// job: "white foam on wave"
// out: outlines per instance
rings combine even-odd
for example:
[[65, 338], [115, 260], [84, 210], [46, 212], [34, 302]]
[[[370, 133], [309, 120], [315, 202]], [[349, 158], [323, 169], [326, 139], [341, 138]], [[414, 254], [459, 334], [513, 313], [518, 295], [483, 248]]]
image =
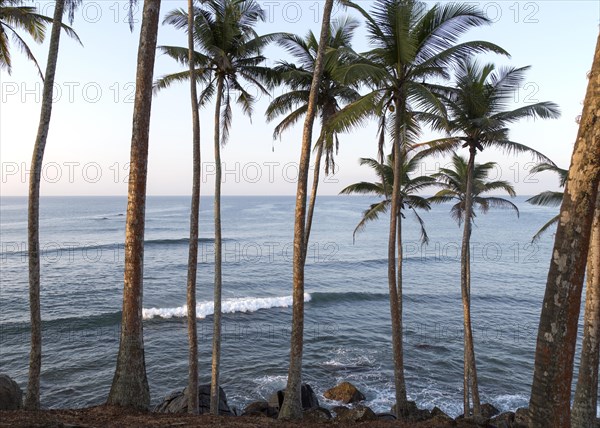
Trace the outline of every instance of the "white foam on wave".
[[[263, 298], [253, 297], [226, 299], [222, 301], [222, 313], [253, 312], [261, 309], [278, 308], [283, 308], [292, 306], [293, 300], [292, 296], [284, 296], [280, 297], [267, 297]], [[182, 306], [171, 308], [144, 308], [142, 312], [143, 314], [143, 319], [161, 318], [166, 319], [187, 317], [187, 305]], [[197, 319], [203, 319], [214, 313], [214, 301], [199, 302], [196, 307]], [[304, 302], [309, 302], [311, 299], [311, 294], [304, 293]]]

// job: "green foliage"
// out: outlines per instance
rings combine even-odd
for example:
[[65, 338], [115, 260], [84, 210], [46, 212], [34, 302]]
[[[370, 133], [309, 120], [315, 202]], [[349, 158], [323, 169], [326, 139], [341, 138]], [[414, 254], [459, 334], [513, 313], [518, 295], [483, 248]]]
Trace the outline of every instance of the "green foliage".
[[[10, 75], [12, 72], [12, 60], [8, 36], [10, 33], [14, 45], [24, 53], [28, 59], [34, 63], [42, 80], [44, 78], [43, 73], [31, 49], [25, 40], [19, 35], [18, 30], [21, 30], [28, 34], [35, 42], [40, 43], [44, 42], [46, 31], [46, 25], [52, 24], [53, 20], [52, 18], [37, 13], [37, 9], [32, 6], [23, 6], [24, 0], [0, 0], [0, 68], [6, 70]], [[79, 1], [67, 1], [67, 8], [72, 23], [74, 10], [79, 3]], [[62, 26], [68, 35], [79, 41], [79, 39], [75, 32], [69, 27], [63, 24]]]
[[[439, 172], [432, 175], [442, 188], [428, 200], [434, 203], [443, 203], [457, 201], [450, 209], [452, 218], [457, 221], [460, 226], [464, 220], [465, 214], [465, 204], [467, 192], [468, 166], [467, 160], [453, 152], [451, 163], [451, 168], [440, 168]], [[494, 181], [487, 181], [490, 172], [498, 165], [494, 162], [488, 162], [483, 164], [475, 163], [473, 173], [473, 205], [478, 208], [484, 214], [493, 208], [513, 209], [519, 216], [519, 211], [515, 204], [503, 198], [492, 196], [483, 196], [487, 193], [501, 190], [506, 192], [512, 197], [516, 196], [513, 186], [504, 180]], [[473, 209], [471, 221], [476, 216]]]
[[[265, 58], [262, 54], [263, 47], [279, 38], [279, 34], [256, 35], [255, 26], [265, 18], [264, 12], [255, 0], [227, 0], [223, 1], [211, 0], [196, 6], [194, 14], [194, 38], [197, 49], [194, 53], [197, 80], [205, 85], [199, 97], [199, 105], [206, 105], [216, 94], [216, 83], [219, 78], [224, 79], [223, 94], [223, 105], [221, 113], [221, 143], [225, 144], [228, 138], [232, 116], [232, 101], [236, 103], [247, 116], [251, 117], [256, 97], [247, 90], [244, 83], [250, 83], [264, 95], [268, 95], [274, 79], [273, 70], [263, 65]], [[163, 22], [178, 29], [187, 30], [187, 10], [178, 9], [168, 13]], [[160, 77], [155, 84], [155, 90], [165, 89], [175, 83], [189, 79], [189, 70]], [[159, 50], [183, 65], [188, 65], [188, 51], [187, 47], [159, 46]]]
[[[317, 110], [321, 117], [323, 131], [315, 146], [323, 145], [325, 154], [325, 174], [334, 166], [334, 153], [339, 147], [337, 132], [327, 132], [326, 126], [331, 117], [340, 111], [340, 106], [357, 100], [360, 96], [357, 90], [361, 80], [343, 82], [336, 77], [340, 74], [340, 69], [355, 61], [357, 55], [351, 50], [351, 37], [358, 24], [356, 20], [346, 17], [333, 22], [331, 26], [317, 101]], [[275, 98], [268, 107], [266, 113], [267, 120], [272, 122], [278, 115], [288, 114], [274, 129], [273, 138], [281, 137], [282, 133], [298, 122], [304, 115], [307, 110], [310, 90], [319, 41], [310, 30], [304, 38], [291, 34], [284, 34], [277, 43], [293, 56], [293, 62], [279, 61], [274, 70], [277, 84], [285, 84], [290, 90]]]
[[[380, 214], [387, 213], [392, 202], [390, 193], [394, 179], [394, 170], [393, 157], [388, 154], [385, 164], [380, 164], [377, 160], [370, 158], [360, 158], [360, 166], [366, 165], [374, 170], [379, 180], [378, 182], [361, 182], [350, 185], [343, 189], [339, 194], [354, 194], [373, 195], [384, 199], [373, 204], [363, 212], [363, 217], [354, 230], [353, 237], [365, 228], [367, 223], [378, 219]], [[418, 193], [427, 188], [436, 185], [436, 180], [429, 176], [414, 176], [420, 166], [419, 158], [414, 157], [406, 158], [400, 169], [402, 176], [402, 187], [400, 195], [400, 210], [411, 210], [419, 224], [421, 229], [421, 240], [424, 245], [429, 241], [422, 218], [418, 214], [417, 209], [428, 211], [431, 207], [427, 198], [418, 195]], [[404, 214], [400, 211], [400, 215], [404, 218]]]
[[[560, 206], [563, 198], [564, 192], [548, 191], [544, 191], [526, 200], [530, 204], [541, 206]], [[531, 173], [537, 173], [547, 171], [555, 172], [559, 178], [559, 184], [561, 188], [565, 186], [568, 174], [568, 170], [560, 168], [551, 162], [542, 162], [539, 163], [531, 169]], [[541, 237], [549, 228], [558, 223], [559, 215], [556, 215], [540, 228], [532, 238], [532, 242], [538, 241]]]

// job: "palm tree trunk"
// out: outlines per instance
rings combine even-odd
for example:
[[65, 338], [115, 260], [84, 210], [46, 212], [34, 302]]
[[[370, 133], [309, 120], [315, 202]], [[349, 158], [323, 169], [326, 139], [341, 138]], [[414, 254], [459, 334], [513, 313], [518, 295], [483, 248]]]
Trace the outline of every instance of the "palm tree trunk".
[[[399, 342], [398, 365], [398, 370], [396, 376], [399, 378], [396, 385], [397, 390], [396, 395], [399, 396], [401, 401], [407, 404], [407, 396], [404, 371], [403, 348], [403, 274], [402, 221], [402, 211], [403, 201], [401, 197], [398, 205], [397, 224], [397, 273], [397, 291], [399, 322]], [[404, 164], [404, 160], [401, 158], [401, 164]], [[403, 152], [402, 157], [407, 156]], [[400, 180], [400, 186], [402, 186], [402, 180]]]
[[221, 107], [224, 83], [224, 76], [220, 75], [217, 79], [217, 89], [215, 110], [214, 117], [214, 140], [215, 174], [214, 215], [214, 229], [215, 236], [214, 240], [215, 260], [214, 285], [214, 304], [213, 327], [212, 356], [211, 379], [210, 413], [216, 415], [219, 413], [219, 376], [221, 344], [221, 305], [222, 283], [222, 247], [221, 224], [221, 177], [222, 173], [221, 169], [220, 140], [220, 119]]
[[[461, 292], [463, 308], [464, 324], [464, 386], [466, 392], [470, 389], [473, 403], [473, 412], [474, 416], [480, 416], [480, 406], [477, 377], [470, 309], [470, 253], [471, 219], [473, 208], [473, 175], [476, 151], [475, 146], [470, 146], [470, 153], [467, 174], [467, 185], [465, 199], [465, 206], [463, 238], [461, 252]], [[467, 392], [464, 402], [465, 407], [464, 412], [465, 417], [470, 415], [469, 398]]]
[[600, 110], [600, 36], [597, 43], [577, 138], [572, 157], [558, 223], [538, 330], [533, 381], [529, 406], [530, 412], [530, 427], [569, 427], [571, 422], [570, 403], [572, 375], [580, 305], [593, 216], [600, 178], [600, 122], [597, 115]]
[[[402, 334], [402, 320], [401, 297], [398, 293], [398, 283], [401, 279], [402, 260], [396, 261], [396, 239], [401, 239], [401, 233], [398, 229], [401, 225], [399, 220], [401, 204], [400, 196], [401, 186], [401, 171], [402, 153], [404, 148], [400, 146], [406, 142], [401, 136], [402, 114], [406, 105], [398, 98], [395, 102], [395, 127], [393, 148], [394, 164], [394, 177], [391, 197], [390, 220], [390, 226], [388, 240], [388, 282], [390, 297], [390, 307], [392, 334], [392, 343], [394, 363], [394, 381], [396, 393], [396, 413], [398, 417], [407, 416], [407, 402], [403, 363]], [[401, 249], [401, 241], [398, 241], [399, 249]]]
[[142, 313], [143, 293], [143, 265], [148, 146], [152, 96], [153, 75], [161, 0], [145, 0], [144, 4], [138, 52], [130, 161], [130, 173], [129, 177], [125, 245], [125, 265], [122, 318], [119, 351], [115, 373], [107, 402], [108, 404], [139, 409], [148, 409], [150, 397], [145, 365]]
[[[322, 157], [323, 149], [323, 143], [318, 146], [315, 161], [312, 186], [311, 193], [308, 206], [306, 222], [305, 233], [304, 245], [305, 249], [309, 248], [308, 247], [311, 229], [313, 218], [320, 175], [320, 166]], [[305, 250], [304, 255], [304, 265], [306, 261], [306, 256], [308, 251]]]
[[201, 164], [200, 141], [200, 126], [194, 57], [194, 0], [188, 0], [188, 56], [190, 75], [190, 92], [192, 115], [193, 143], [193, 181], [190, 220], [190, 230], [187, 279], [187, 312], [189, 355], [188, 400], [188, 413], [197, 414], [199, 410], [198, 393], [198, 353], [196, 307], [196, 291], [197, 269], [199, 226]]
[[574, 428], [584, 428], [593, 426], [596, 416], [598, 400], [598, 372], [600, 361], [600, 190], [596, 199], [596, 205], [590, 241], [587, 263], [586, 302], [585, 306], [584, 325], [580, 367], [572, 411], [571, 421]]
[[39, 207], [41, 178], [43, 159], [50, 123], [52, 107], [53, 87], [58, 56], [60, 36], [65, 0], [57, 0], [55, 4], [48, 58], [44, 82], [42, 104], [39, 125], [31, 162], [31, 173], [29, 185], [28, 220], [29, 289], [31, 334], [31, 343], [28, 384], [25, 400], [25, 408], [32, 410], [40, 409], [40, 381], [42, 350], [41, 311], [40, 306], [40, 266], [39, 243]]
[[297, 188], [295, 213], [293, 267], [293, 297], [292, 324], [290, 344], [290, 363], [284, 400], [279, 415], [280, 420], [302, 419], [301, 387], [304, 315], [304, 263], [306, 250], [305, 241], [306, 199], [313, 125], [317, 109], [317, 97], [324, 64], [324, 57], [330, 26], [330, 19], [333, 6], [333, 0], [326, 0], [324, 6], [319, 44], [316, 57], [307, 110], [303, 131]]
[[[325, 140], [320, 138], [317, 142], [318, 147], [315, 159], [312, 188], [308, 206], [305, 230], [305, 240], [304, 245], [306, 249], [308, 248], [315, 206], [320, 175], [320, 168]], [[330, 106], [324, 106], [323, 111], [323, 128], [327, 125], [333, 114], [330, 110]], [[307, 250], [305, 250], [304, 257], [304, 263], [305, 265]]]

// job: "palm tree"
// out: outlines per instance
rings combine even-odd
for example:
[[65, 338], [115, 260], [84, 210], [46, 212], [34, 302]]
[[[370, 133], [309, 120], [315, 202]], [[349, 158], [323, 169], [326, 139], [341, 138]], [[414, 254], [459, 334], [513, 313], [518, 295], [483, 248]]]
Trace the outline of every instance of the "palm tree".
[[[430, 202], [439, 203], [456, 202], [450, 209], [451, 216], [460, 226], [465, 221], [466, 215], [467, 186], [468, 178], [468, 161], [456, 153], [453, 153], [451, 161], [452, 168], [440, 168], [438, 172], [432, 175], [442, 189], [429, 199]], [[473, 172], [472, 198], [473, 206], [478, 207], [482, 214], [486, 214], [490, 208], [496, 208], [513, 209], [519, 216], [519, 211], [516, 205], [506, 199], [494, 196], [482, 196], [487, 193], [499, 191], [504, 191], [512, 197], [516, 196], [513, 186], [505, 180], [491, 181], [486, 180], [489, 175], [498, 165], [494, 162], [487, 162], [483, 164], [474, 163]], [[473, 209], [470, 214], [471, 222], [473, 222], [476, 215]]]
[[[190, 53], [188, 48], [161, 45], [160, 49], [169, 56], [183, 63], [189, 63], [189, 58], [194, 57], [194, 64], [208, 82], [200, 97], [201, 105], [215, 96], [214, 129], [214, 148], [216, 169], [215, 180], [214, 210], [215, 228], [215, 268], [212, 366], [211, 387], [211, 413], [218, 414], [219, 391], [219, 374], [221, 339], [222, 248], [220, 199], [221, 201], [221, 161], [220, 148], [227, 142], [232, 118], [232, 100], [234, 91], [238, 93], [236, 100], [246, 115], [251, 116], [255, 97], [246, 90], [242, 84], [244, 80], [253, 84], [265, 95], [269, 93], [265, 85], [271, 75], [269, 68], [260, 65], [266, 60], [261, 54], [262, 49], [277, 36], [273, 34], [258, 36], [254, 28], [258, 22], [264, 20], [264, 12], [255, 0], [230, 0], [220, 1], [212, 0], [194, 8], [195, 41], [200, 51]], [[182, 10], [176, 10], [167, 15], [165, 22], [179, 28], [186, 28], [188, 24], [188, 13]], [[164, 88], [177, 81], [188, 79], [191, 74], [187, 71], [162, 77], [157, 83], [157, 88]]]
[[128, 201], [126, 221], [123, 303], [119, 349], [116, 368], [107, 402], [108, 404], [146, 410], [150, 402], [149, 386], [146, 375], [144, 351], [142, 313], [143, 277], [146, 187], [149, 133], [152, 97], [152, 84], [161, 0], [144, 0], [137, 63], [136, 88], [134, 104], [128, 192]]
[[600, 355], [600, 190], [597, 196], [594, 216], [590, 238], [589, 250], [587, 264], [586, 296], [581, 356], [577, 384], [573, 402], [571, 423], [574, 428], [582, 428], [592, 426], [596, 417], [598, 401], [598, 387]]
[[192, 414], [198, 414], [199, 409], [198, 392], [198, 352], [196, 306], [196, 291], [199, 224], [201, 173], [200, 128], [199, 110], [195, 67], [194, 66], [194, 0], [188, 0], [188, 21], [187, 25], [188, 39], [188, 64], [190, 76], [190, 91], [192, 115], [193, 174], [192, 196], [190, 218], [190, 230], [187, 281], [187, 313], [189, 353], [188, 384], [188, 412]]
[[457, 42], [469, 29], [491, 23], [482, 11], [471, 5], [446, 4], [429, 7], [423, 2], [412, 0], [376, 0], [371, 16], [354, 2], [348, 4], [360, 12], [367, 21], [368, 37], [374, 48], [364, 55], [364, 61], [347, 67], [344, 73], [345, 80], [351, 80], [359, 76], [368, 78], [372, 91], [348, 106], [332, 122], [331, 128], [338, 130], [349, 130], [373, 114], [379, 117], [379, 156], [383, 164], [383, 148], [386, 133], [390, 131], [395, 166], [394, 181], [392, 185], [388, 250], [388, 280], [390, 299], [397, 415], [407, 415], [408, 407], [404, 371], [402, 343], [402, 283], [401, 230], [400, 201], [402, 175], [399, 170], [405, 161], [406, 153], [419, 134], [419, 120], [430, 122], [435, 126], [440, 126], [443, 121], [444, 107], [436, 96], [437, 86], [429, 83], [434, 80], [448, 78], [446, 68], [460, 58], [474, 53], [491, 51], [506, 54], [504, 50], [493, 44], [481, 41]]
[[[41, 78], [44, 78], [42, 71], [29, 46], [25, 40], [20, 36], [17, 30], [22, 30], [28, 34], [35, 42], [42, 43], [45, 38], [46, 25], [53, 22], [52, 18], [36, 13], [36, 8], [31, 6], [23, 6], [23, 0], [0, 0], [0, 68], [5, 69], [10, 75], [12, 71], [12, 62], [8, 34], [12, 35], [13, 42], [35, 65]], [[65, 26], [62, 28], [69, 28]]]
[[597, 119], [597, 113], [600, 109], [600, 35], [597, 42], [578, 133], [571, 161], [559, 218], [541, 313], [537, 339], [533, 379], [529, 406], [531, 427], [566, 427], [571, 425], [570, 404], [574, 357], [582, 290], [592, 226], [600, 181], [600, 123]]
[[[40, 405], [40, 380], [42, 348], [40, 297], [40, 266], [39, 243], [39, 210], [40, 188], [43, 158], [49, 129], [52, 108], [53, 88], [58, 56], [61, 29], [66, 28], [62, 23], [63, 13], [67, 7], [71, 23], [74, 17], [74, 11], [80, 0], [56, 0], [53, 16], [49, 51], [44, 81], [39, 125], [32, 156], [31, 167], [31, 173], [28, 192], [28, 241], [30, 317], [31, 321], [31, 345], [28, 380], [28, 385], [25, 400], [25, 407], [29, 409], [38, 409]], [[4, 22], [0, 28], [0, 46], [2, 42], [6, 24]], [[1, 48], [6, 62], [8, 52], [6, 43]], [[78, 37], [69, 27], [66, 32], [72, 37], [79, 41]], [[35, 20], [39, 18], [29, 18]], [[8, 22], [12, 22], [9, 18]]]
[[[356, 227], [353, 233], [353, 238], [366, 227], [367, 223], [378, 219], [380, 215], [386, 213], [389, 209], [391, 202], [389, 193], [394, 179], [394, 172], [393, 157], [389, 154], [384, 165], [371, 158], [361, 158], [359, 162], [361, 166], [366, 165], [373, 169], [380, 182], [361, 182], [353, 184], [341, 190], [339, 194], [362, 194], [373, 195], [383, 198], [381, 201], [374, 203], [363, 213], [363, 217]], [[418, 214], [417, 209], [429, 211], [431, 207], [428, 199], [415, 194], [429, 187], [436, 185], [436, 181], [433, 177], [425, 176], [411, 177], [418, 169], [420, 165], [420, 160], [413, 156], [410, 160], [406, 160], [401, 169], [403, 175], [402, 179], [401, 200], [399, 205], [400, 209], [408, 209], [412, 210], [421, 228], [421, 241], [424, 245], [429, 241], [422, 218]], [[402, 211], [399, 215], [404, 218]]]
[[[266, 112], [268, 122], [282, 114], [289, 113], [275, 128], [273, 135], [274, 140], [292, 126], [306, 113], [318, 47], [318, 42], [313, 32], [310, 31], [304, 39], [292, 34], [285, 34], [278, 41], [294, 58], [294, 63], [282, 61], [274, 68], [278, 80], [285, 83], [291, 90], [287, 93], [277, 97], [271, 102]], [[324, 69], [319, 88], [317, 108], [321, 116], [322, 130], [326, 128], [330, 120], [340, 109], [340, 103], [348, 103], [357, 100], [360, 96], [356, 89], [358, 82], [344, 83], [336, 79], [340, 69], [351, 61], [355, 55], [351, 50], [351, 36], [359, 23], [353, 19], [347, 18], [334, 21], [330, 29], [324, 63]], [[312, 188], [308, 207], [305, 230], [305, 245], [308, 246], [320, 175], [322, 155], [325, 151], [325, 174], [328, 174], [330, 169], [335, 167], [334, 154], [339, 146], [338, 136], [335, 132], [328, 134], [323, 131], [315, 145], [316, 150]]]
[[[584, 318], [584, 328], [578, 378], [572, 409], [571, 426], [581, 428], [592, 426], [595, 418], [598, 400], [598, 367], [600, 359], [600, 275], [600, 250], [598, 246], [600, 239], [600, 194], [597, 199], [590, 241], [586, 271], [586, 298]], [[545, 206], [560, 206], [563, 198], [563, 192], [545, 191], [527, 200], [530, 204]], [[544, 162], [539, 164], [532, 168], [531, 172], [554, 171], [559, 175], [560, 187], [565, 187], [568, 171], [553, 164]], [[537, 241], [546, 230], [559, 222], [559, 215], [556, 215], [535, 234], [532, 241]]]
[[[564, 193], [555, 191], [544, 191], [526, 200], [530, 204], [542, 206], [560, 206]], [[565, 186], [568, 171], [557, 166], [553, 163], [549, 162], [541, 162], [533, 167], [530, 172], [534, 174], [545, 171], [552, 171], [558, 174], [559, 178], [559, 183], [561, 188]], [[558, 223], [559, 217], [560, 216], [556, 215], [538, 230], [538, 232], [532, 237], [532, 242], [536, 242], [540, 239], [542, 234], [552, 226]]]
[[296, 197], [294, 229], [293, 274], [293, 289], [292, 322], [290, 345], [290, 362], [284, 400], [280, 409], [279, 418], [285, 420], [302, 418], [301, 388], [304, 316], [304, 276], [306, 252], [306, 202], [311, 143], [314, 120], [317, 112], [319, 87], [325, 65], [325, 54], [330, 28], [330, 21], [334, 0], [326, 0], [324, 6], [318, 47], [316, 55], [303, 130]]
[[[455, 72], [455, 86], [451, 88], [439, 89], [447, 107], [450, 119], [447, 128], [452, 136], [428, 144], [431, 148], [426, 153], [453, 152], [462, 147], [468, 147], [469, 155], [464, 219], [471, 219], [473, 210], [474, 178], [475, 154], [487, 147], [498, 148], [508, 153], [529, 153], [543, 161], [549, 161], [545, 156], [527, 146], [510, 140], [508, 125], [522, 119], [531, 118], [555, 118], [559, 116], [558, 107], [552, 102], [543, 102], [526, 105], [513, 110], [506, 110], [513, 102], [514, 91], [522, 85], [528, 67], [517, 68], [508, 67], [497, 70], [493, 64], [481, 65], [469, 58], [458, 63]], [[470, 378], [474, 416], [480, 415], [480, 408], [471, 325], [468, 315], [470, 311], [470, 288], [469, 257], [470, 239], [472, 226], [470, 220], [464, 222], [461, 256], [461, 290], [464, 311], [465, 349], [465, 376], [464, 415], [470, 415], [468, 378]]]
[[[491, 208], [505, 208], [515, 210], [519, 214], [518, 208], [511, 202], [503, 198], [483, 195], [495, 191], [506, 191], [512, 198], [516, 195], [512, 185], [505, 181], [486, 181], [490, 171], [495, 168], [496, 163], [488, 162], [483, 164], [469, 163], [463, 158], [453, 152], [451, 163], [453, 168], [440, 168], [439, 172], [433, 175], [443, 188], [430, 198], [431, 202], [438, 203], [457, 201], [450, 210], [452, 218], [458, 222], [459, 227], [463, 222], [465, 226], [472, 223], [475, 217], [475, 212], [471, 207], [477, 206], [484, 215]], [[469, 397], [472, 396], [474, 414], [479, 416], [479, 395], [470, 310], [470, 244], [465, 247], [465, 236], [463, 236], [463, 248], [461, 260], [461, 290], [463, 306], [464, 326], [464, 375], [463, 379], [464, 397], [464, 414], [469, 416], [470, 408]], [[462, 284], [467, 284], [466, 289]]]

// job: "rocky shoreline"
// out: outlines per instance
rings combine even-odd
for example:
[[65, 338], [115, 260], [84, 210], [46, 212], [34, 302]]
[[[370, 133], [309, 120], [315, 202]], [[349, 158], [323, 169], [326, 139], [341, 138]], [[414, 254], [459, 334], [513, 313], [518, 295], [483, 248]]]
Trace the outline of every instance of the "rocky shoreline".
[[[241, 410], [228, 404], [225, 391], [220, 387], [219, 407], [220, 417], [208, 416], [210, 385], [200, 385], [198, 389], [200, 416], [187, 415], [187, 389], [171, 393], [149, 412], [134, 412], [124, 409], [105, 406], [68, 410], [51, 410], [32, 412], [22, 410], [22, 392], [17, 384], [6, 375], [0, 375], [0, 426], [108, 426], [118, 426], [122, 424], [142, 426], [255, 426], [281, 425], [277, 419], [284, 397], [284, 390], [276, 391], [266, 400], [253, 401]], [[395, 406], [386, 413], [376, 413], [369, 407], [364, 394], [348, 381], [342, 383], [324, 392], [324, 397], [338, 404], [330, 408], [322, 406], [310, 385], [302, 384], [302, 404], [304, 411], [302, 426], [314, 426], [327, 425], [344, 426], [348, 425], [438, 427], [476, 427], [521, 428], [528, 426], [528, 409], [519, 409], [515, 412], [501, 412], [491, 404], [482, 404], [482, 416], [452, 418], [437, 407], [430, 409], [419, 409], [415, 402], [409, 402], [409, 409], [403, 415], [397, 416]], [[600, 420], [596, 426], [600, 428]]]

